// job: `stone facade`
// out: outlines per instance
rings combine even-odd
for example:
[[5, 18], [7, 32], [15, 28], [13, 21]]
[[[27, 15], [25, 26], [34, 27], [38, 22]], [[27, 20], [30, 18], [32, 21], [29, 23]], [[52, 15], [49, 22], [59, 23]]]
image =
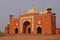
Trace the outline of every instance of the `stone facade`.
[[[30, 8], [28, 12], [23, 14], [23, 13], [17, 18], [13, 18], [13, 15], [11, 13], [10, 18], [10, 22], [5, 29], [5, 33], [10, 34], [56, 34], [57, 32], [57, 35], [59, 31], [56, 29], [56, 13], [52, 13], [51, 10], [53, 10], [49, 7], [45, 10], [43, 10], [39, 13], [35, 7], [32, 7], [31, 10]], [[60, 29], [59, 28], [59, 30], [60, 30]]]
[[60, 34], [60, 28], [57, 28], [56, 30], [56, 34]]

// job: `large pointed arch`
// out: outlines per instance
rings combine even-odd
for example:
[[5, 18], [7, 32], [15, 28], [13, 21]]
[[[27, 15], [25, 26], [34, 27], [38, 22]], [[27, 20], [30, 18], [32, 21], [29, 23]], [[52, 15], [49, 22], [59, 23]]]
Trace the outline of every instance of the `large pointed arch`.
[[26, 32], [27, 27], [31, 24], [30, 23], [29, 21], [25, 21], [23, 24], [23, 33], [27, 33]]

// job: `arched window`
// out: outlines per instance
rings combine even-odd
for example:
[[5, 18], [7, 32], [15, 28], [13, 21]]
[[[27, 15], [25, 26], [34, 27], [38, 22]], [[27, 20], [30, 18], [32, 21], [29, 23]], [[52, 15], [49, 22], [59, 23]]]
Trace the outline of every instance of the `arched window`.
[[42, 31], [41, 27], [38, 27], [37, 29], [37, 33], [42, 33]]
[[15, 28], [15, 33], [18, 33], [18, 28]]

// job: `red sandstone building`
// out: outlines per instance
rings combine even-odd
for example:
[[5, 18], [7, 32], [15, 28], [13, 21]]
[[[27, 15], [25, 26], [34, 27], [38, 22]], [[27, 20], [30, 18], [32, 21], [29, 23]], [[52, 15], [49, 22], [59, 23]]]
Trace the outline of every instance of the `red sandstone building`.
[[5, 33], [8, 34], [39, 34], [37, 33], [42, 34], [60, 34], [60, 29], [58, 28], [56, 28], [56, 13], [51, 12], [52, 9], [49, 7], [45, 10], [43, 10], [39, 13], [35, 7], [32, 7], [31, 10], [30, 8], [28, 12], [23, 14], [23, 13], [17, 18], [13, 18], [14, 15], [10, 15], [10, 23], [6, 25], [8, 26], [6, 27], [5, 28]]

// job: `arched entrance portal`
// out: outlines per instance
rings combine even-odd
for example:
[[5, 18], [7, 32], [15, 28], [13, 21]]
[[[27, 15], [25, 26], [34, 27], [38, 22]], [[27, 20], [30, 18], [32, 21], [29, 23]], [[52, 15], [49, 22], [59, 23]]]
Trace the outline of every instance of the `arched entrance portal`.
[[28, 33], [31, 33], [31, 29], [29, 27], [28, 29]]
[[[23, 33], [27, 33], [26, 32], [27, 27], [31, 24], [30, 23], [29, 21], [25, 21], [23, 24]], [[30, 29], [29, 28], [29, 30], [30, 30]]]
[[41, 35], [42, 31], [41, 27], [38, 27], [37, 29], [37, 33], [40, 33]]
[[15, 32], [17, 35], [18, 31], [18, 28], [15, 28]]

